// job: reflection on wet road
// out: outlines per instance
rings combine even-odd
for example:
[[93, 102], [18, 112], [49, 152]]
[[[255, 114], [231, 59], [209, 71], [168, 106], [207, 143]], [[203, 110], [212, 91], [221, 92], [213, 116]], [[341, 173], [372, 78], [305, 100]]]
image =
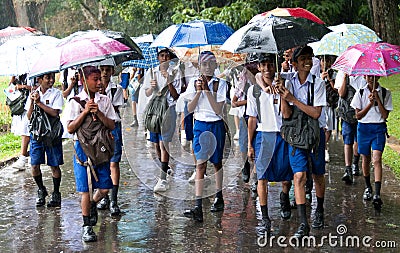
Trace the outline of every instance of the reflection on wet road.
[[[322, 237], [336, 236], [318, 246], [295, 249], [289, 245], [284, 249], [278, 245], [277, 236], [289, 236], [284, 243], [289, 244], [289, 237], [296, 231], [298, 222], [296, 210], [292, 210], [292, 218], [288, 221], [281, 220], [279, 213], [279, 199], [280, 185], [275, 183], [269, 184], [269, 213], [271, 217], [274, 238], [271, 249], [269, 240], [264, 247], [258, 246], [264, 242], [258, 239], [256, 234], [257, 218], [259, 214], [257, 204], [251, 197], [249, 185], [242, 182], [240, 176], [241, 165], [237, 144], [233, 143], [233, 150], [225, 152], [227, 159], [224, 172], [224, 184], [225, 212], [216, 214], [209, 211], [213, 197], [213, 183], [207, 189], [209, 197], [203, 202], [204, 224], [195, 223], [181, 215], [183, 210], [193, 205], [192, 201], [194, 189], [187, 181], [193, 171], [192, 160], [188, 147], [182, 148], [177, 139], [171, 144], [172, 164], [175, 172], [171, 178], [171, 189], [164, 195], [154, 194], [152, 190], [159, 174], [158, 163], [154, 161], [151, 145], [145, 141], [143, 129], [124, 127], [125, 155], [121, 164], [121, 184], [119, 194], [119, 201], [123, 214], [119, 219], [111, 218], [108, 211], [99, 211], [99, 221], [95, 229], [98, 236], [98, 242], [85, 244], [81, 240], [81, 229], [82, 221], [79, 203], [79, 195], [75, 191], [72, 163], [73, 148], [71, 141], [64, 144], [66, 164], [62, 168], [62, 209], [35, 208], [36, 187], [29, 171], [15, 173], [9, 168], [1, 168], [0, 223], [0, 246], [1, 252], [140, 252], [299, 252], [376, 252], [378, 248], [367, 248], [360, 243], [363, 238], [369, 237], [371, 246], [378, 242], [389, 244], [388, 241], [396, 241], [398, 249], [385, 249], [380, 252], [400, 252], [400, 186], [390, 171], [385, 168], [382, 189], [382, 197], [384, 204], [381, 215], [376, 214], [370, 202], [364, 204], [362, 197], [364, 182], [363, 177], [357, 177], [353, 186], [344, 185], [341, 180], [343, 159], [341, 140], [336, 141], [332, 140], [330, 144], [331, 163], [327, 165], [327, 185], [325, 203], [325, 228], [321, 230], [311, 230], [310, 235], [315, 236], [318, 245]], [[52, 191], [51, 171], [45, 165], [42, 170], [48, 191]], [[360, 247], [346, 247], [345, 240], [350, 237], [359, 237]], [[132, 121], [128, 108], [126, 108], [124, 119], [126, 127]]]

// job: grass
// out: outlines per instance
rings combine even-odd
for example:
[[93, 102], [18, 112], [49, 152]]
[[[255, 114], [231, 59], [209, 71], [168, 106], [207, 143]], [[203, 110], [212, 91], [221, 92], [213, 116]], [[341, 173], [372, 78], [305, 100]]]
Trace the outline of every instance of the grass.
[[9, 132], [4, 134], [0, 135], [0, 161], [5, 161], [18, 155], [20, 151], [21, 142], [21, 138], [20, 136], [16, 136]]
[[[387, 121], [389, 135], [400, 139], [400, 130], [399, 126], [400, 122], [400, 75], [396, 75], [386, 78], [381, 78], [379, 81], [381, 85], [390, 90], [392, 94], [393, 110], [389, 115], [388, 122]], [[383, 163], [392, 169], [397, 178], [400, 179], [400, 154], [390, 148], [386, 145], [383, 155]]]

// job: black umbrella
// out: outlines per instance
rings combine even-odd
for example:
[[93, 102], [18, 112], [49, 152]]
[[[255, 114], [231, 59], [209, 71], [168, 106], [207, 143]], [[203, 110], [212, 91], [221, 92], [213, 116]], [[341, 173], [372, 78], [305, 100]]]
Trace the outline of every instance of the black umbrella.
[[277, 17], [272, 15], [265, 19], [250, 23], [242, 27], [234, 33], [226, 40], [221, 49], [236, 53], [249, 53], [253, 52], [266, 53], [274, 53], [276, 54], [290, 48], [307, 44], [311, 42], [319, 41], [323, 36], [332, 31], [325, 26], [326, 25], [316, 23], [308, 19], [288, 17]]

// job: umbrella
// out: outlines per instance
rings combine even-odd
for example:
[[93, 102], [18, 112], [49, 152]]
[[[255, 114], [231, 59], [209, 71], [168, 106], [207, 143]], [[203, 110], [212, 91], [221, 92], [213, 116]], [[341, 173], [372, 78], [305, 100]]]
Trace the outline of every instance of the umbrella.
[[340, 55], [332, 66], [333, 69], [341, 70], [350, 75], [363, 75], [384, 76], [388, 76], [400, 73], [400, 46], [381, 42], [370, 42], [363, 44], [357, 44], [350, 47]]
[[298, 46], [307, 44], [311, 42], [319, 41], [324, 35], [331, 31], [324, 25], [308, 21], [305, 19], [298, 19], [292, 20], [270, 15], [265, 19], [256, 21], [248, 24], [242, 27], [229, 37], [222, 46], [221, 49], [232, 52], [243, 53], [250, 53], [254, 52], [259, 53], [277, 53], [284, 50]]
[[76, 36], [73, 38], [65, 38], [53, 49], [48, 51], [46, 54], [42, 55], [42, 59], [35, 63], [30, 74], [30, 78], [47, 73], [59, 71], [70, 67], [82, 65], [86, 63], [99, 61], [118, 56], [131, 53], [130, 48], [124, 44], [113, 39], [104, 36], [94, 37]]
[[59, 39], [49, 36], [23, 36], [6, 42], [0, 46], [0, 75], [11, 75], [16, 76], [24, 74], [29, 73], [31, 69], [33, 64], [38, 60], [40, 56], [51, 48], [55, 47], [59, 43]]
[[381, 40], [374, 31], [367, 27], [361, 24], [342, 24], [340, 25], [327, 27], [333, 31], [329, 33], [322, 37], [322, 39], [318, 42], [316, 46], [309, 45], [313, 47], [315, 55], [334, 55], [338, 56], [350, 46], [369, 42], [377, 42]]
[[188, 47], [190, 48], [208, 45], [222, 45], [226, 40], [234, 31], [231, 27], [228, 26], [223, 23], [214, 21], [206, 20], [197, 20], [186, 23], [172, 25], [159, 34], [156, 38], [151, 45], [151, 47], [165, 47], [169, 48], [174, 47]]
[[252, 18], [249, 22], [250, 23], [265, 19], [272, 15], [274, 16], [283, 17], [284, 17], [288, 19], [294, 18], [293, 19], [303, 18], [319, 24], [324, 24], [324, 22], [315, 15], [307, 10], [302, 8], [276, 8], [276, 9], [266, 12], [259, 14], [258, 14]]
[[[208, 45], [210, 46], [205, 46], [201, 49], [213, 52], [217, 59], [219, 63], [224, 63], [228, 61], [232, 61], [238, 64], [242, 64], [245, 62], [246, 54], [232, 53], [228, 51], [222, 50], [219, 48], [222, 46], [216, 46]], [[185, 61], [196, 61], [198, 60], [199, 50], [195, 48], [177, 47], [172, 48], [172, 49], [176, 54], [180, 60]]]
[[139, 42], [138, 45], [141, 49], [143, 54], [144, 59], [138, 60], [133, 60], [127, 61], [122, 63], [122, 66], [127, 67], [129, 66], [134, 67], [148, 69], [156, 66], [160, 64], [159, 63], [157, 56], [157, 49], [153, 47], [149, 47], [151, 43], [143, 42]]
[[39, 31], [34, 28], [28, 27], [12, 27], [10, 26], [6, 28], [0, 30], [0, 45], [11, 39], [12, 39], [27, 35], [43, 35], [43, 33]]
[[115, 65], [119, 64], [122, 62], [135, 59], [141, 59], [143, 58], [141, 50], [135, 42], [128, 36], [124, 33], [116, 31], [106, 30], [88, 30], [86, 31], [79, 31], [71, 34], [63, 39], [61, 43], [77, 39], [82, 37], [89, 38], [98, 38], [104, 36], [118, 41], [130, 48], [131, 53], [118, 56], [114, 57]]
[[131, 37], [134, 42], [138, 44], [139, 43], [152, 43], [157, 36], [154, 34], [144, 34], [138, 37]]

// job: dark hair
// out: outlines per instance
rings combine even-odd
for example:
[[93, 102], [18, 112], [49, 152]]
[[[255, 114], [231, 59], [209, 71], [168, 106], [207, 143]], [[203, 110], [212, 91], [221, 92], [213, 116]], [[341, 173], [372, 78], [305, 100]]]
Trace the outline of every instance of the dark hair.
[[293, 62], [297, 62], [297, 60], [300, 55], [304, 55], [308, 54], [313, 55], [313, 49], [309, 46], [302, 46], [304, 47], [300, 47], [296, 48], [292, 56], [292, 60]]
[[258, 58], [258, 63], [261, 63], [266, 61], [268, 62], [275, 63], [274, 59], [275, 57], [275, 55], [273, 54], [265, 53], [261, 53]]
[[55, 75], [56, 72], [47, 72], [49, 73], [42, 74], [36, 77], [37, 78], [41, 78], [42, 80], [44, 76], [47, 75], [52, 75], [50, 74]]
[[83, 73], [85, 79], [89, 77], [92, 73], [96, 73], [101, 74], [101, 72], [97, 67], [93, 66], [86, 66], [84, 67], [79, 69], [79, 73], [80, 77], [83, 77]]

